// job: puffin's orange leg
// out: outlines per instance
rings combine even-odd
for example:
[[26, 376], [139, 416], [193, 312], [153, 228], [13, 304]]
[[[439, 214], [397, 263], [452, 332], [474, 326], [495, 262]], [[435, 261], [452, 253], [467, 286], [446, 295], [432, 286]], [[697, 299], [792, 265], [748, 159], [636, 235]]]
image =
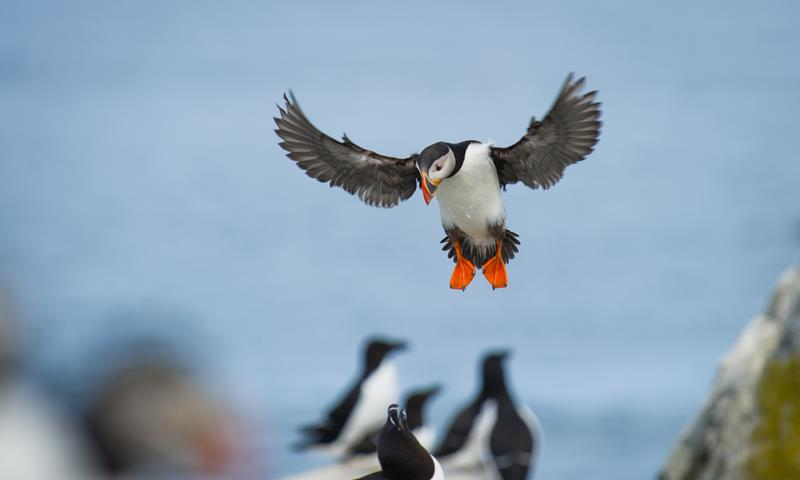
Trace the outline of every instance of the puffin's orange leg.
[[460, 242], [456, 240], [453, 243], [456, 254], [456, 265], [450, 280], [450, 288], [464, 290], [472, 280], [476, 273], [476, 268], [470, 261], [463, 257]]
[[497, 240], [496, 245], [497, 250], [496, 255], [486, 262], [486, 263], [483, 267], [482, 271], [486, 278], [494, 289], [501, 288], [506, 288], [508, 284], [508, 277], [502, 255], [502, 240]]

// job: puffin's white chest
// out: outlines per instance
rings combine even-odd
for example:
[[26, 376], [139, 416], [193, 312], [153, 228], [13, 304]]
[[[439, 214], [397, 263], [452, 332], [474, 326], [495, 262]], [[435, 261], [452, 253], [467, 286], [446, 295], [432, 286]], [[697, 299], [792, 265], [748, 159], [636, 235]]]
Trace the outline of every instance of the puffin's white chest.
[[470, 237], [473, 243], [480, 245], [493, 245], [494, 241], [489, 232], [488, 226], [498, 224], [505, 225], [505, 214], [496, 169], [489, 153], [490, 144], [471, 144], [467, 148], [463, 165], [455, 175], [442, 181], [437, 191], [442, 223], [445, 229], [457, 227]]

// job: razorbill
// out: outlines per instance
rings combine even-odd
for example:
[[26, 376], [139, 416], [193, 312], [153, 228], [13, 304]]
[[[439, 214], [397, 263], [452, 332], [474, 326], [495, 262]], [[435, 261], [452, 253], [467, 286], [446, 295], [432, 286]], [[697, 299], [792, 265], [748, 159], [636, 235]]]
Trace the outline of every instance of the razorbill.
[[392, 352], [405, 349], [406, 343], [373, 338], [368, 344], [364, 353], [362, 370], [354, 383], [347, 391], [343, 398], [330, 409], [322, 422], [301, 428], [300, 432], [305, 438], [294, 446], [301, 451], [311, 447], [337, 455], [345, 453], [357, 442], [361, 441], [365, 436], [379, 428], [383, 422], [385, 405], [396, 402], [398, 394], [398, 380], [396, 368], [392, 362], [387, 360], [387, 356]]
[[444, 480], [444, 475], [441, 467], [438, 462], [418, 441], [413, 434], [407, 418], [406, 412], [393, 403], [388, 410], [388, 417], [378, 439], [377, 456], [382, 470], [362, 477], [358, 480]]
[[476, 398], [459, 411], [452, 421], [441, 442], [433, 453], [442, 463], [446, 470], [469, 470], [483, 468], [491, 478], [506, 480], [522, 480], [527, 476], [533, 465], [541, 430], [538, 420], [527, 406], [515, 404], [506, 384], [503, 362], [508, 355], [507, 351], [496, 351], [485, 355], [482, 364], [482, 387]]
[[[430, 448], [434, 438], [435, 432], [432, 426], [428, 425], [424, 420], [424, 409], [429, 400], [438, 393], [441, 389], [439, 385], [434, 385], [429, 387], [417, 389], [408, 394], [403, 403], [407, 413], [408, 425], [414, 435], [423, 447]], [[377, 450], [377, 440], [381, 430], [376, 430], [351, 447], [349, 453], [356, 455], [371, 454]]]
[[600, 132], [600, 103], [595, 101], [596, 91], [583, 94], [584, 78], [575, 81], [570, 73], [544, 120], [532, 118], [526, 132], [519, 141], [506, 148], [471, 140], [455, 143], [437, 142], [405, 158], [390, 157], [360, 147], [344, 135], [341, 142], [321, 133], [305, 116], [292, 93], [284, 95], [285, 109], [279, 106], [280, 116], [275, 118], [277, 134], [282, 140], [279, 144], [306, 174], [321, 182], [340, 187], [372, 206], [392, 207], [412, 196], [419, 184], [426, 204], [438, 196], [442, 224], [445, 232], [444, 249], [456, 264], [450, 280], [450, 288], [464, 290], [472, 280], [479, 266], [493, 288], [505, 288], [508, 282], [505, 265], [518, 251], [518, 235], [508, 229], [500, 190], [520, 181], [531, 188], [549, 189], [561, 179], [567, 166], [582, 160], [593, 151]]

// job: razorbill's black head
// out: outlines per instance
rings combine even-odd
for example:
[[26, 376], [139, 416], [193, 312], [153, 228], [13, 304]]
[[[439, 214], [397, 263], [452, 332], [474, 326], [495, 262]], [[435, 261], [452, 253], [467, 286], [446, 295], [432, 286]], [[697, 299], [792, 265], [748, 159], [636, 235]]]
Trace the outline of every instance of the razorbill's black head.
[[424, 425], [424, 409], [429, 399], [437, 394], [442, 389], [438, 384], [427, 388], [416, 390], [409, 394], [404, 403], [409, 425], [412, 430], [416, 430]]
[[378, 439], [378, 459], [382, 470], [362, 478], [372, 480], [384, 479], [391, 480], [443, 480], [443, 475], [438, 463], [416, 439], [409, 425], [406, 412], [393, 403], [388, 410], [388, 417]]
[[482, 376], [482, 388], [480, 396], [484, 399], [492, 398], [508, 390], [505, 381], [504, 362], [510, 355], [510, 351], [506, 350], [497, 350], [488, 353], [483, 357]]
[[375, 338], [369, 341], [364, 354], [364, 374], [367, 375], [379, 367], [382, 362], [391, 352], [404, 350], [407, 346], [406, 342]]

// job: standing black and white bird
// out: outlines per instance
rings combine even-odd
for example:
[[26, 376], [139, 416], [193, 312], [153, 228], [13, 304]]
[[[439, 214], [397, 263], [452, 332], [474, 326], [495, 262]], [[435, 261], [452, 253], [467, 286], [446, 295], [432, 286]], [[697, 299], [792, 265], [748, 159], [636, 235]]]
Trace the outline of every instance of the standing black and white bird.
[[395, 365], [386, 358], [391, 353], [405, 348], [406, 343], [373, 338], [368, 344], [364, 353], [362, 370], [354, 383], [339, 402], [327, 412], [325, 419], [320, 423], [299, 429], [305, 438], [295, 446], [301, 449], [312, 447], [338, 455], [346, 452], [357, 442], [361, 441], [367, 434], [378, 429], [383, 422], [385, 405], [397, 402], [398, 390], [398, 378]]
[[504, 480], [523, 480], [532, 469], [537, 451], [541, 429], [537, 418], [527, 406], [515, 404], [506, 383], [503, 362], [508, 355], [507, 351], [497, 351], [484, 356], [482, 371], [482, 387], [476, 398], [460, 410], [454, 418], [440, 444], [432, 453], [441, 460], [445, 470], [474, 470], [482, 468], [493, 478]]
[[[429, 400], [440, 391], [440, 385], [432, 385], [434, 386], [414, 390], [405, 398], [404, 404], [409, 427], [414, 435], [423, 447], [427, 448], [431, 448], [435, 435], [435, 430], [431, 425], [425, 422], [424, 410]], [[359, 442], [352, 446], [349, 453], [356, 455], [371, 454], [377, 450], [377, 440], [380, 434], [381, 430], [377, 430], [371, 434], [368, 435]]]
[[596, 90], [583, 95], [584, 78], [574, 81], [571, 73], [566, 79], [550, 110], [541, 122], [532, 117], [527, 131], [519, 141], [506, 148], [471, 140], [458, 143], [437, 142], [406, 158], [385, 156], [358, 146], [345, 135], [340, 142], [322, 133], [305, 116], [291, 92], [275, 121], [278, 127], [275, 131], [282, 140], [279, 144], [307, 175], [332, 186], [339, 186], [371, 206], [392, 207], [412, 196], [419, 182], [426, 203], [438, 196], [442, 223], [445, 232], [444, 248], [457, 264], [450, 278], [450, 288], [464, 290], [474, 277], [479, 266], [493, 288], [505, 288], [508, 282], [505, 265], [518, 251], [518, 235], [508, 229], [501, 191], [508, 185], [521, 182], [531, 188], [548, 189], [561, 179], [567, 166], [582, 160], [591, 153], [598, 140], [600, 128], [600, 103], [595, 101]]
[[379, 437], [378, 442], [377, 456], [382, 470], [360, 478], [359, 480], [444, 480], [444, 473], [438, 462], [416, 439], [408, 422], [406, 412], [393, 403], [388, 410], [388, 417]]

